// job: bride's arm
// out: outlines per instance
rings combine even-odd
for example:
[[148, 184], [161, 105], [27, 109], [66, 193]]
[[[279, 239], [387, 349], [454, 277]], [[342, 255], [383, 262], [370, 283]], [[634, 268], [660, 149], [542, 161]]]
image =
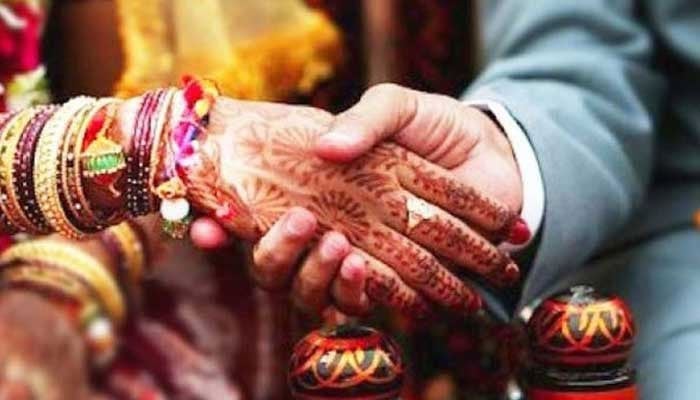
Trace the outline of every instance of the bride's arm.
[[192, 207], [216, 219], [237, 237], [256, 241], [273, 227], [284, 213], [297, 206], [308, 208], [319, 222], [312, 235], [318, 238], [326, 232], [339, 231], [348, 238], [354, 255], [359, 255], [367, 265], [367, 292], [375, 300], [417, 315], [428, 309], [424, 298], [459, 312], [471, 312], [480, 307], [479, 297], [470, 287], [453, 275], [437, 257], [443, 257], [498, 285], [515, 281], [519, 272], [515, 263], [479, 233], [479, 221], [460, 220], [447, 212], [461, 215], [460, 210], [442, 209], [428, 202], [435, 200], [420, 194], [464, 193], [453, 207], [468, 208], [471, 201], [489, 206], [493, 224], [506, 233], [517, 219], [515, 213], [470, 188], [452, 181], [443, 170], [392, 144], [382, 145], [352, 164], [341, 166], [322, 161], [311, 150], [315, 138], [328, 129], [332, 116], [313, 108], [215, 98], [209, 91], [211, 86], [193, 81], [183, 90], [159, 89], [130, 100], [76, 98], [62, 106], [24, 110], [10, 117], [0, 131], [0, 188], [4, 196], [0, 206], [9, 228], [34, 233], [57, 231], [69, 237], [82, 238], [109, 225], [160, 210], [165, 226], [175, 233], [183, 234]]

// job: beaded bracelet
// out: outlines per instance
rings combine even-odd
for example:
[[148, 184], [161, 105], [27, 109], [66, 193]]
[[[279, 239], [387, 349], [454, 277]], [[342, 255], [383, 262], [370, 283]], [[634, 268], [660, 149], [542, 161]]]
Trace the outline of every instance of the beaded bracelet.
[[13, 170], [13, 188], [21, 208], [24, 213], [33, 226], [37, 233], [49, 233], [50, 229], [39, 208], [34, 187], [32, 170], [35, 156], [34, 155], [39, 136], [45, 124], [57, 109], [53, 106], [38, 107], [38, 111], [27, 125], [22, 133], [16, 154], [14, 159]]
[[86, 234], [79, 229], [68, 219], [61, 201], [59, 190], [59, 180], [60, 172], [59, 168], [63, 139], [73, 117], [84, 108], [93, 104], [95, 99], [87, 97], [77, 97], [64, 104], [49, 120], [42, 131], [36, 151], [34, 167], [34, 179], [39, 206], [47, 221], [56, 231], [69, 238], [76, 239], [82, 239]]
[[149, 187], [150, 167], [150, 151], [153, 139], [153, 117], [159, 102], [164, 94], [164, 90], [156, 90], [144, 94], [135, 122], [134, 133], [131, 140], [131, 149], [127, 164], [127, 209], [132, 217], [144, 216], [153, 210], [150, 208], [152, 195]]
[[3, 144], [0, 148], [0, 203], [5, 214], [18, 231], [35, 234], [41, 233], [38, 228], [34, 226], [25, 214], [23, 213], [22, 208], [18, 201], [15, 189], [12, 183], [13, 179], [13, 167], [15, 156], [20, 139], [25, 128], [38, 111], [36, 108], [29, 108], [20, 112], [8, 125], [2, 133], [0, 140]]

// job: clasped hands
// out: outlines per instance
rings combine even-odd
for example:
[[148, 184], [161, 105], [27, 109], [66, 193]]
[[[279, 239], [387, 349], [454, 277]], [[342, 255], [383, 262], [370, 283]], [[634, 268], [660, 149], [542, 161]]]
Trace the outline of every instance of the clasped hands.
[[[235, 237], [238, 233], [225, 219], [245, 219], [259, 234], [254, 248], [253, 276], [260, 285], [269, 289], [291, 288], [296, 303], [304, 309], [317, 312], [332, 304], [347, 314], [364, 314], [376, 303], [420, 317], [436, 306], [468, 314], [482, 307], [479, 295], [459, 275], [466, 271], [496, 286], [510, 285], [519, 279], [519, 270], [508, 254], [496, 247], [501, 241], [522, 242], [530, 236], [527, 227], [518, 215], [523, 200], [520, 175], [508, 141], [498, 126], [484, 113], [449, 97], [419, 92], [387, 83], [370, 88], [356, 105], [336, 116], [310, 107], [220, 99], [212, 111], [209, 133], [199, 149], [201, 161], [191, 173], [223, 197], [200, 205], [210, 216], [195, 221], [191, 231], [192, 240], [202, 248], [222, 246], [230, 231]], [[223, 213], [213, 205], [229, 200], [243, 204], [244, 212]]]

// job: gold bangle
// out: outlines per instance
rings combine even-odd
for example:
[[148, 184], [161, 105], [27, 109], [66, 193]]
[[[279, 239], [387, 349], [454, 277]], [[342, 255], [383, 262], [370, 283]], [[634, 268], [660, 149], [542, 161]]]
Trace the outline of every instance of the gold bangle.
[[83, 305], [94, 302], [94, 295], [91, 295], [91, 291], [81, 279], [62, 269], [53, 266], [34, 264], [22, 263], [20, 264], [11, 264], [2, 267], [2, 280], [3, 284], [11, 287], [16, 286], [24, 288], [34, 288], [42, 294], [57, 295], [62, 298]]
[[111, 233], [117, 242], [123, 258], [122, 262], [126, 270], [128, 277], [129, 283], [137, 288], [141, 283], [146, 266], [145, 248], [140, 235], [134, 229], [130, 222], [123, 222], [108, 229], [109, 233]]
[[[17, 227], [13, 225], [7, 216], [5, 212], [4, 200], [0, 200], [0, 232], [7, 234], [13, 234], [17, 232]], [[2, 138], [4, 134], [10, 123], [16, 115], [16, 113], [5, 113], [0, 116], [0, 148], [2, 145]]]
[[47, 221], [57, 232], [71, 239], [81, 239], [85, 238], [85, 233], [73, 225], [66, 215], [60, 197], [58, 175], [63, 140], [74, 116], [84, 108], [93, 104], [95, 99], [87, 97], [77, 97], [64, 104], [49, 120], [42, 131], [37, 146], [34, 167], [34, 182], [39, 206]]
[[83, 280], [95, 293], [100, 304], [116, 325], [122, 324], [125, 317], [125, 305], [123, 297], [118, 285], [105, 266], [89, 254], [67, 243], [57, 241], [53, 239], [41, 239], [25, 242], [15, 245], [6, 250], [0, 257], [0, 263], [12, 263], [16, 262], [33, 263], [39, 263], [59, 267]]
[[[162, 101], [159, 105], [158, 115], [157, 116], [154, 131], [154, 138], [152, 146], [150, 158], [149, 185], [152, 193], [156, 193], [158, 183], [156, 182], [159, 165], [164, 157], [164, 149], [170, 136], [164, 134], [169, 119], [172, 101], [178, 90], [174, 88], [169, 88]], [[156, 209], [155, 201], [156, 196], [151, 195], [151, 209]]]
[[16, 192], [13, 183], [14, 160], [18, 145], [22, 135], [21, 135], [26, 126], [39, 111], [39, 109], [32, 107], [22, 111], [11, 121], [8, 124], [2, 133], [0, 151], [0, 204], [9, 221], [21, 232], [36, 234], [40, 233], [39, 228], [34, 226], [29, 219], [23, 212], [21, 207], [18, 202]]
[[[73, 215], [79, 223], [91, 233], [102, 230], [107, 225], [103, 218], [98, 217], [92, 209], [92, 207], [85, 194], [83, 187], [82, 166], [81, 157], [83, 144], [89, 123], [101, 109], [110, 104], [118, 102], [118, 100], [113, 98], [103, 98], [98, 100], [89, 107], [84, 110], [84, 114], [80, 116], [80, 120], [70, 126], [68, 138], [64, 146], [64, 155], [62, 158], [65, 166], [64, 181], [64, 190], [70, 190], [66, 198], [70, 199], [68, 204]], [[70, 169], [67, 164], [71, 164]]]
[[84, 107], [75, 116], [69, 126], [63, 142], [60, 160], [60, 164], [61, 178], [60, 183], [65, 201], [63, 204], [67, 207], [75, 222], [77, 227], [84, 230], [96, 223], [94, 218], [90, 218], [91, 214], [91, 210], [83, 205], [79, 198], [79, 193], [83, 193], [83, 188], [80, 180], [73, 179], [77, 163], [74, 154], [74, 149], [78, 146], [76, 136], [80, 134], [80, 129], [89, 112], [91, 111], [91, 107]]

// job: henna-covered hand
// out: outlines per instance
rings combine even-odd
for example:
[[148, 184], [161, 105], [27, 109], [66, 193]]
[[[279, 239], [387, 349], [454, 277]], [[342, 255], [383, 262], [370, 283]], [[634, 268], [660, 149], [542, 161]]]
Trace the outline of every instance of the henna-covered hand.
[[[329, 114], [312, 108], [219, 99], [212, 113], [208, 136], [200, 145], [197, 162], [190, 167], [187, 173], [190, 196], [198, 209], [205, 210], [219, 222], [239, 236], [254, 240], [268, 233], [258, 244], [256, 263], [268, 266], [262, 280], [283, 284], [285, 275], [296, 262], [303, 244], [313, 239], [321, 239], [321, 245], [333, 242], [325, 232], [340, 232], [350, 243], [335, 244], [335, 261], [326, 259], [327, 264], [341, 265], [341, 277], [361, 282], [371, 299], [416, 315], [426, 312], [428, 301], [462, 312], [472, 312], [481, 306], [477, 293], [447, 270], [437, 257], [442, 257], [499, 285], [513, 282], [518, 276], [518, 269], [508, 255], [498, 250], [485, 236], [492, 240], [504, 240], [519, 218], [507, 207], [490, 199], [468, 186], [452, 179], [449, 172], [392, 143], [381, 144], [349, 164], [338, 164], [322, 160], [313, 153], [318, 138], [329, 129], [335, 119]], [[303, 207], [313, 213], [295, 234], [287, 235], [287, 241], [267, 239], [272, 235], [284, 236], [280, 231], [295, 226], [293, 207]], [[352, 284], [345, 285], [341, 282], [333, 285], [333, 293], [355, 293], [359, 304], [369, 303]], [[318, 290], [331, 282], [307, 282], [296, 280], [293, 285], [298, 292]], [[316, 268], [323, 264], [322, 246], [317, 254], [313, 249], [309, 258], [316, 258]], [[358, 258], [367, 264], [358, 268]], [[439, 206], [448, 208], [454, 215], [448, 213]]]

